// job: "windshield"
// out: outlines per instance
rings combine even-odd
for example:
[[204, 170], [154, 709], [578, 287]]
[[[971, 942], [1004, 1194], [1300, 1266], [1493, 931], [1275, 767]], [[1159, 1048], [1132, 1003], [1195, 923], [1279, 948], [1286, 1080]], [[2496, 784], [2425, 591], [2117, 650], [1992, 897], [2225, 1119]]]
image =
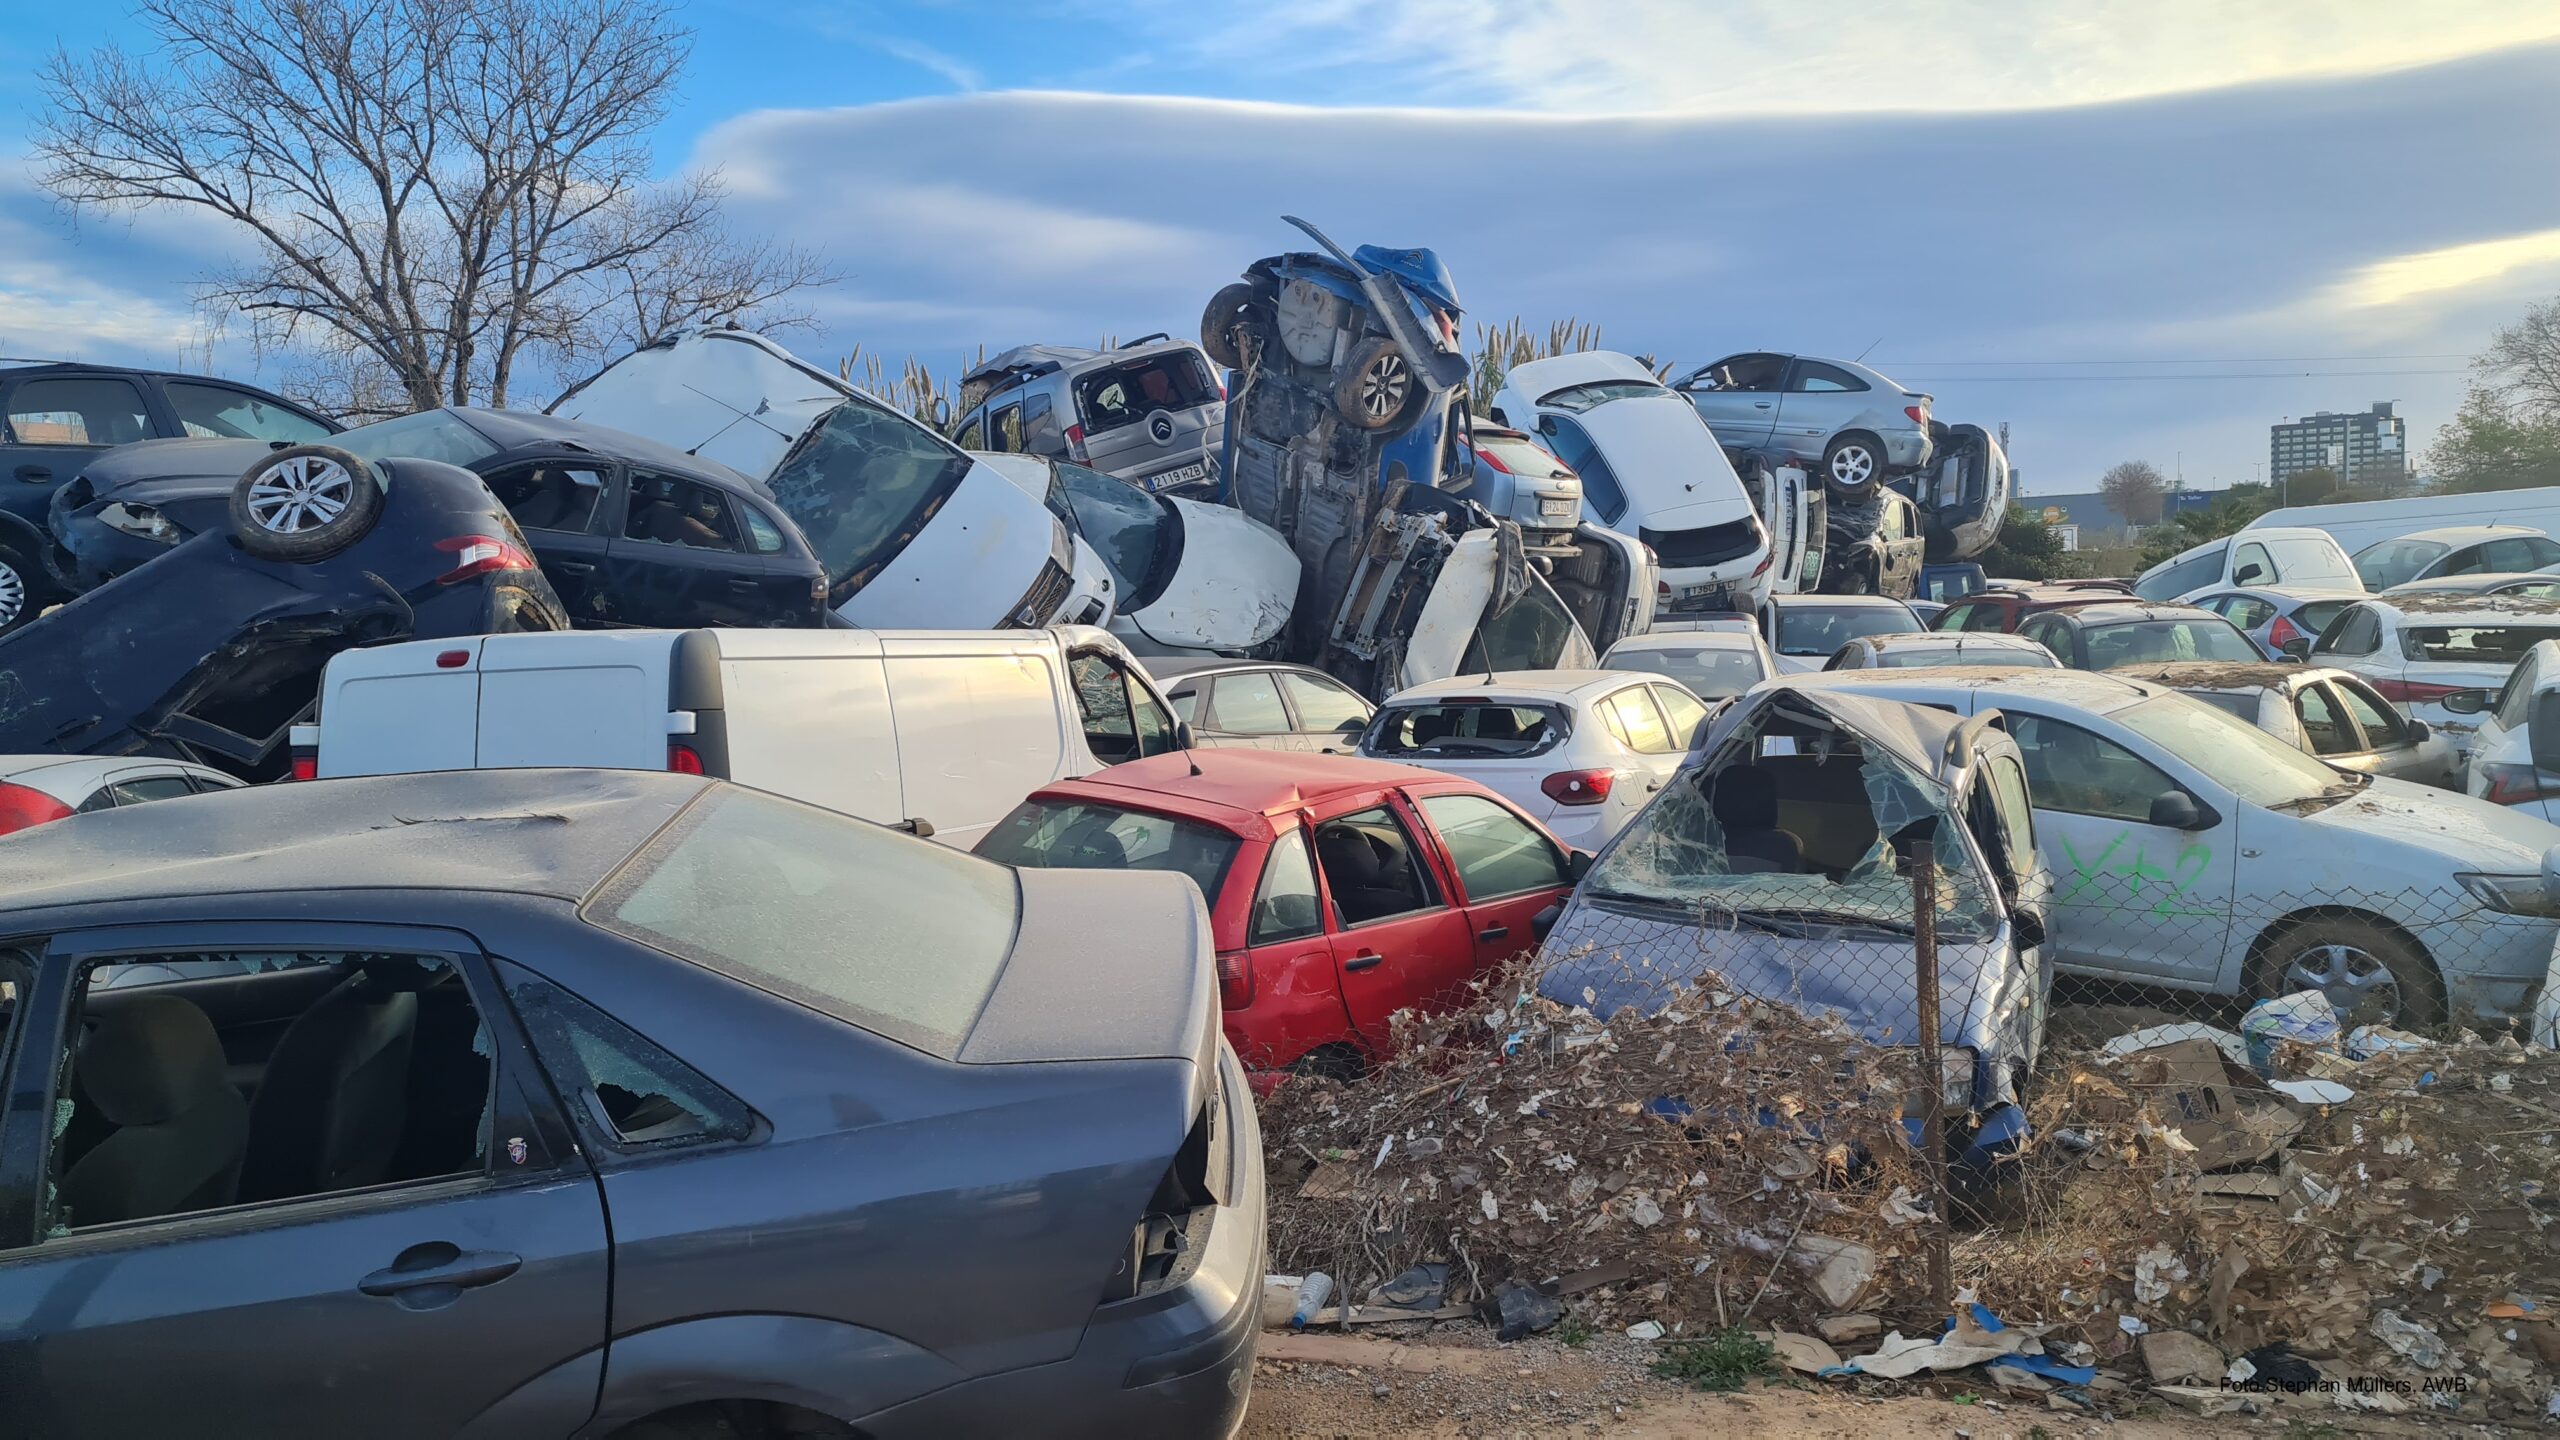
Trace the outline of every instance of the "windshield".
[[1105, 433], [1136, 423], [1158, 410], [1185, 410], [1216, 401], [1219, 397], [1204, 360], [1195, 350], [1175, 349], [1144, 359], [1095, 370], [1077, 379], [1075, 389], [1080, 417], [1088, 435]]
[[2346, 600], [2311, 601], [2299, 607], [2290, 618], [2293, 624], [2308, 635], [2316, 639], [2338, 615], [2352, 602]]
[[1481, 625], [1468, 642], [1462, 658], [1461, 672], [1595, 668], [1598, 660], [1587, 637], [1550, 588], [1533, 573], [1527, 587], [1511, 605]]
[[2278, 740], [2244, 720], [2181, 695], [2165, 695], [2144, 701], [2108, 717], [2251, 804], [2277, 806], [2318, 797], [2352, 784], [2347, 778], [2302, 750]]
[[1985, 668], [2058, 668], [2058, 663], [2050, 653], [2039, 648], [1943, 646], [1890, 646], [1874, 650], [1870, 661], [1875, 668], [1925, 668], [1954, 665]]
[[1534, 479], [1553, 479], [1572, 478], [1574, 472], [1554, 456], [1525, 439], [1503, 436], [1479, 437], [1475, 443], [1478, 454], [1509, 474]]
[[2102, 670], [2132, 665], [2192, 661], [2261, 662], [2266, 658], [2241, 632], [2222, 619], [2201, 617], [2169, 620], [2149, 620], [2091, 627], [2083, 631], [2091, 668]]
[[1790, 657], [1829, 657], [1850, 641], [1870, 635], [1919, 632], [1923, 628], [1908, 608], [1897, 604], [1876, 605], [1783, 605], [1778, 610], [1776, 651]]
[[1701, 648], [1692, 649], [1642, 648], [1618, 651], [1603, 662], [1606, 669], [1659, 674], [1677, 682], [1703, 700], [1730, 699], [1768, 676], [1758, 651], [1752, 648]]
[[794, 444], [768, 482], [779, 505], [807, 536], [839, 598], [869, 581], [907, 546], [959, 486], [973, 462], [919, 424], [866, 399], [850, 398]]
[[2368, 591], [2380, 591], [2416, 578], [2430, 564], [2450, 550], [2450, 546], [2441, 542], [2401, 539], [2381, 543], [2359, 552], [2353, 559], [2354, 570]]
[[1062, 485], [1077, 529], [1101, 556], [1120, 587], [1123, 609], [1140, 609], [1164, 589], [1156, 580], [1160, 561], [1169, 546], [1178, 542], [1178, 524], [1168, 506], [1131, 485], [1082, 466], [1054, 461], [1054, 476]]
[[347, 430], [326, 441], [371, 462], [402, 457], [433, 460], [467, 467], [498, 452], [500, 448], [448, 410], [438, 409], [407, 415]]
[[[1898, 872], [1890, 836], [1917, 822], [1935, 819], [1941, 838], [1961, 832], [1942, 789], [1883, 752], [1835, 730], [1810, 731], [1775, 715], [1765, 719], [1719, 753], [1714, 764], [1680, 770], [1592, 871], [1583, 890], [1593, 898], [1721, 909], [1739, 916], [1860, 924], [1908, 935], [1915, 907], [1912, 882]], [[1975, 937], [1989, 933], [1996, 919], [1960, 843], [1943, 838], [1936, 921], [1941, 934]]]
[[1037, 800], [1024, 803], [980, 840], [974, 851], [980, 858], [1021, 867], [1168, 871], [1188, 876], [1213, 905], [1241, 842], [1233, 833], [1203, 824], [1107, 804]]
[[1669, 393], [1665, 387], [1654, 381], [1631, 379], [1614, 379], [1571, 386], [1544, 396], [1538, 401], [1539, 405], [1572, 413], [1584, 413], [1608, 402], [1628, 398], [1638, 398]]

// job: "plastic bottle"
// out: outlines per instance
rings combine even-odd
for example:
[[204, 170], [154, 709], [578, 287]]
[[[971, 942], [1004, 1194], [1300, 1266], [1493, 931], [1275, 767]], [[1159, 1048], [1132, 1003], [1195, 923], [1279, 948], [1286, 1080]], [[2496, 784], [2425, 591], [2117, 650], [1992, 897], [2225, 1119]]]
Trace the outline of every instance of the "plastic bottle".
[[1326, 1272], [1314, 1271], [1305, 1276], [1298, 1287], [1290, 1324], [1292, 1330], [1303, 1331], [1323, 1308], [1332, 1291], [1334, 1282]]

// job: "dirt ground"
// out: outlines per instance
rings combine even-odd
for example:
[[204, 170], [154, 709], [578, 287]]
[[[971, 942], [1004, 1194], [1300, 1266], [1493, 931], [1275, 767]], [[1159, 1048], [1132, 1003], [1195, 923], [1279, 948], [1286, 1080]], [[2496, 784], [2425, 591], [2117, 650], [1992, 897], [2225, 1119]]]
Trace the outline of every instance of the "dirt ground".
[[2050, 1440], [2103, 1435], [2112, 1440], [2189, 1440], [2237, 1433], [2287, 1437], [2416, 1434], [2415, 1418], [2349, 1414], [2323, 1402], [2270, 1403], [2265, 1414], [2195, 1417], [2126, 1390], [2100, 1396], [2113, 1413], [2052, 1410], [2043, 1395], [2005, 1395], [1992, 1385], [1965, 1376], [1926, 1387], [1899, 1383], [1798, 1380], [1765, 1382], [1747, 1393], [1706, 1395], [1651, 1375], [1651, 1346], [1614, 1335], [1594, 1336], [1579, 1348], [1545, 1337], [1500, 1346], [1485, 1331], [1448, 1328], [1419, 1340], [1265, 1332], [1243, 1440], [1384, 1436], [1493, 1437], [1567, 1434], [1618, 1437], [1666, 1437], [1728, 1432], [1778, 1440], [1857, 1434], [1864, 1440]]

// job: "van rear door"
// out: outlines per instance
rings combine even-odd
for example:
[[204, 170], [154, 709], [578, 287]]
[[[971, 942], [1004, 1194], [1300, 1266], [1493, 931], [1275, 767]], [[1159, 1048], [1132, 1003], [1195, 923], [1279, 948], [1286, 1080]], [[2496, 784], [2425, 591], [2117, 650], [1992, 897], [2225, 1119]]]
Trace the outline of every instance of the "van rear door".
[[671, 653], [680, 635], [672, 632], [578, 632], [492, 636], [480, 641], [477, 756], [461, 763], [482, 768], [571, 767], [658, 770], [668, 768]]
[[935, 840], [966, 850], [1031, 791], [1069, 774], [1069, 690], [1057, 639], [1048, 632], [1024, 632], [1020, 638], [931, 632], [881, 637], [906, 814], [935, 825]]
[[481, 650], [488, 636], [353, 649], [331, 658], [324, 673], [317, 775], [332, 778], [474, 768], [481, 683]]

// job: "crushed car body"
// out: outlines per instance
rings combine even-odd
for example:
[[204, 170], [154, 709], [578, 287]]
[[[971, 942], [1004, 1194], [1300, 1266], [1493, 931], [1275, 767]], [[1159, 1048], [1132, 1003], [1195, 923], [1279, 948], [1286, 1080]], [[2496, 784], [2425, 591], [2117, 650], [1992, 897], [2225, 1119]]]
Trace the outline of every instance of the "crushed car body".
[[1014, 452], [1067, 460], [1133, 483], [1151, 493], [1214, 494], [1218, 484], [1226, 400], [1200, 347], [1159, 334], [1105, 349], [1028, 344], [1011, 348], [963, 376], [955, 440], [963, 449]]

